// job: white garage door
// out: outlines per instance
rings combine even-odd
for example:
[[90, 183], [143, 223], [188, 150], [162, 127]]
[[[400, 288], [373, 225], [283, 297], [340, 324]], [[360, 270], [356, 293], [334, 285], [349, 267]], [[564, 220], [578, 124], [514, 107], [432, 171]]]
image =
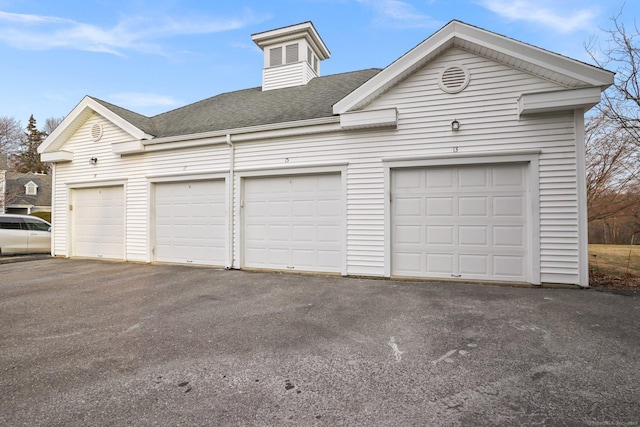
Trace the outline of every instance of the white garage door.
[[124, 191], [122, 186], [113, 186], [110, 187], [74, 189], [72, 199], [72, 226], [73, 252], [75, 256], [96, 258], [119, 259], [124, 259]]
[[341, 186], [341, 174], [325, 174], [260, 178], [247, 178], [244, 182], [244, 266], [254, 268], [265, 268], [283, 270], [325, 272], [340, 272], [342, 255]]
[[459, 167], [436, 167], [394, 170], [392, 174], [392, 274], [401, 276], [511, 281], [528, 281], [529, 255], [527, 251], [527, 230], [528, 226], [526, 164], [503, 164]]
[[209, 180], [167, 183], [159, 183], [155, 185], [155, 260], [160, 262], [189, 263], [204, 265], [217, 265], [221, 266], [225, 264], [225, 235], [226, 231], [225, 222], [226, 214], [225, 185], [224, 180]]

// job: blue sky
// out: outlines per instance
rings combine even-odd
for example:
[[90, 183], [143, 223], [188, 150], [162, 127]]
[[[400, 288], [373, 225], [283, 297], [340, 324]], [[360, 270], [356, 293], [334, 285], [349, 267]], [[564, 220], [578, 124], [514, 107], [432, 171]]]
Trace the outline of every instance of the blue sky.
[[612, 27], [611, 18], [622, 11], [622, 20], [629, 26], [640, 13], [640, 2], [636, 0], [345, 0], [237, 0], [233, 1], [195, 0], [18, 0], [0, 0], [0, 116], [14, 117], [25, 124], [32, 113], [41, 127], [47, 117], [62, 117], [68, 114], [85, 95], [91, 95], [145, 115], [155, 115], [224, 92], [261, 86], [262, 53], [251, 40], [251, 34], [311, 20], [331, 52], [331, 58], [322, 62], [322, 74], [326, 75], [374, 67], [384, 68], [454, 18], [585, 62], [592, 62], [585, 50], [585, 44], [593, 40], [603, 44], [608, 36], [601, 30]]

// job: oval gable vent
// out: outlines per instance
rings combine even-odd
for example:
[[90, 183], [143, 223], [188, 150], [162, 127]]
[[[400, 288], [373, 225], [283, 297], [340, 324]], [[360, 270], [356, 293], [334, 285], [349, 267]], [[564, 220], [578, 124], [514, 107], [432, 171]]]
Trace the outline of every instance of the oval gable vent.
[[444, 69], [440, 74], [439, 80], [438, 82], [441, 89], [446, 92], [451, 93], [456, 93], [465, 89], [470, 81], [470, 74], [466, 67], [459, 65], [453, 65]]
[[91, 127], [90, 132], [90, 136], [92, 141], [99, 141], [101, 138], [103, 134], [103, 128], [101, 124], [95, 124]]

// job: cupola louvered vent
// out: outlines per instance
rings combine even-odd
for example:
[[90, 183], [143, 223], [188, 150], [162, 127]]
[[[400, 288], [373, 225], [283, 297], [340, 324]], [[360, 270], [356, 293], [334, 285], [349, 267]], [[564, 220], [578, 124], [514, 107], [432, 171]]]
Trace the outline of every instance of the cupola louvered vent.
[[101, 124], [95, 124], [91, 127], [90, 132], [90, 137], [92, 141], [99, 141], [101, 138], [103, 134], [103, 128]]
[[459, 65], [455, 65], [445, 68], [440, 74], [439, 80], [438, 82], [441, 89], [448, 93], [458, 93], [466, 88], [470, 80], [470, 74], [466, 67]]

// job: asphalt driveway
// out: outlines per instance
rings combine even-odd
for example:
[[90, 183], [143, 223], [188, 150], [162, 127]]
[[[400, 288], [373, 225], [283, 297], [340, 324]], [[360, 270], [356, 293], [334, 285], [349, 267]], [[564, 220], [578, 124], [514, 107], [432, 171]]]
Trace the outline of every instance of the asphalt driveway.
[[0, 264], [0, 426], [188, 425], [597, 425], [640, 425], [640, 299], [590, 290], [517, 288], [453, 283], [423, 283], [229, 271], [177, 266], [159, 266], [50, 258]]

